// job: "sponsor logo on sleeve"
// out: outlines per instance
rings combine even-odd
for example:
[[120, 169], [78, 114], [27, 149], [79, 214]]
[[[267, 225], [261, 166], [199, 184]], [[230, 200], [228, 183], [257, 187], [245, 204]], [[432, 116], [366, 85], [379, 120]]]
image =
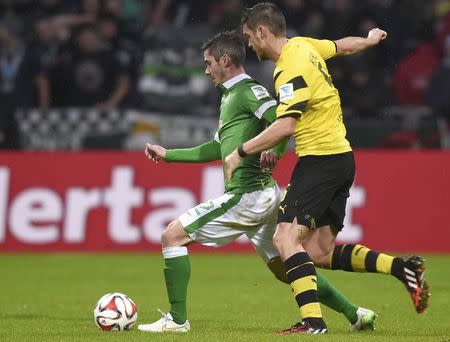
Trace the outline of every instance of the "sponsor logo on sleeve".
[[282, 102], [294, 98], [294, 92], [293, 83], [288, 83], [281, 85], [279, 88], [279, 101]]
[[270, 95], [266, 88], [260, 85], [255, 85], [257, 86], [252, 86], [251, 89], [258, 101], [259, 100], [265, 98], [270, 96]]

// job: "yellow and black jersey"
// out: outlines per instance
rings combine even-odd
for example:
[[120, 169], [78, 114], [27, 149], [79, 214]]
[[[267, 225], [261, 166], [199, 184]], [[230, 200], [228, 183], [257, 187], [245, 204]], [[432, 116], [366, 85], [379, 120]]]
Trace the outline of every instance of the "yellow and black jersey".
[[351, 151], [351, 147], [346, 137], [346, 131], [343, 121], [339, 93], [333, 84], [326, 65], [325, 60], [336, 55], [336, 46], [334, 42], [329, 40], [319, 40], [303, 37], [296, 37], [289, 40], [282, 50], [274, 71], [274, 81], [276, 93], [278, 97], [277, 117], [294, 116], [297, 120], [294, 136], [296, 145], [295, 151], [298, 156], [313, 155], [325, 155], [336, 154]]

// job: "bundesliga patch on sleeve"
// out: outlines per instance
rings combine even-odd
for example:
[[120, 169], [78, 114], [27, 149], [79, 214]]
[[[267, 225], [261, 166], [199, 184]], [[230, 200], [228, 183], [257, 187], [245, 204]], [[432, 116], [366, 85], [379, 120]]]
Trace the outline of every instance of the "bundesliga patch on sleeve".
[[270, 96], [270, 95], [267, 90], [267, 89], [260, 85], [255, 85], [257, 86], [252, 86], [251, 89], [258, 101], [259, 100], [265, 98]]
[[293, 83], [288, 83], [281, 85], [279, 88], [279, 101], [282, 102], [286, 100], [290, 100], [290, 99], [294, 98], [294, 92]]

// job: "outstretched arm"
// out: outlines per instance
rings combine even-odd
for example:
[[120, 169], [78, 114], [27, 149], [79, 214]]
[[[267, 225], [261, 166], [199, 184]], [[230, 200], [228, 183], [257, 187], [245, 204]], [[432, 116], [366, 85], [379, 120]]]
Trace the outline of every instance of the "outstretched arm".
[[145, 153], [147, 157], [155, 162], [159, 162], [160, 160], [164, 160], [168, 162], [177, 162], [196, 163], [213, 161], [221, 159], [220, 143], [214, 140], [195, 147], [180, 149], [170, 149], [166, 150], [163, 146], [147, 144], [146, 146]]
[[378, 28], [373, 28], [368, 34], [367, 38], [357, 37], [348, 37], [340, 39], [335, 41], [336, 47], [337, 55], [349, 55], [358, 53], [370, 47], [374, 46], [378, 44], [387, 37], [387, 32], [384, 31]]
[[296, 118], [288, 116], [277, 119], [271, 126], [270, 126], [262, 132], [257, 136], [243, 144], [242, 147], [246, 154], [253, 154], [261, 152], [265, 150], [273, 147], [279, 143], [290, 137], [294, 132], [296, 124]]

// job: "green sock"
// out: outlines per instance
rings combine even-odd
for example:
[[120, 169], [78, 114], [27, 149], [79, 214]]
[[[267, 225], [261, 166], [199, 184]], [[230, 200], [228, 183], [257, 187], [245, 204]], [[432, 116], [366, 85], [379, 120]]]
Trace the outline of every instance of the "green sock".
[[336, 312], [343, 313], [350, 323], [353, 324], [357, 322], [357, 316], [356, 312], [358, 308], [346, 297], [335, 288], [323, 274], [317, 273], [317, 279], [318, 295], [320, 303], [324, 304]]
[[177, 324], [183, 324], [187, 319], [186, 298], [187, 300], [187, 289], [190, 276], [190, 271], [191, 269], [186, 247], [168, 247], [163, 249], [165, 264], [164, 272], [168, 297], [171, 306], [170, 309], [170, 313]]

